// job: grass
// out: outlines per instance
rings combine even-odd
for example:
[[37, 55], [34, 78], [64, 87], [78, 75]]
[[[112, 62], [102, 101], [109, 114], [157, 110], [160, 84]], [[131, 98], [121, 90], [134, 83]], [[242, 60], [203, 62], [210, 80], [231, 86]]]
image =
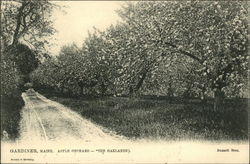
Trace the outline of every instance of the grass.
[[45, 96], [66, 106], [77, 112], [84, 117], [91, 120], [96, 123], [121, 135], [135, 139], [143, 138], [154, 139], [167, 139], [171, 140], [194, 139], [221, 140], [244, 140], [248, 139], [248, 107], [247, 100], [231, 100], [224, 104], [224, 108], [218, 111], [213, 111], [213, 106], [209, 103], [205, 105], [196, 101], [177, 101], [170, 103], [167, 99], [137, 98], [133, 99], [124, 97], [89, 98], [79, 98], [61, 97], [57, 95], [51, 95], [45, 94]]

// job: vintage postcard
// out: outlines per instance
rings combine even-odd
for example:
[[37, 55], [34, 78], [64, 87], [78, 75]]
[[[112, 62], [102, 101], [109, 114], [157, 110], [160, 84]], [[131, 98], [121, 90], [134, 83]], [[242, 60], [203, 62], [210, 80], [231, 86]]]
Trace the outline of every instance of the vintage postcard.
[[1, 112], [1, 163], [193, 163], [249, 163], [248, 117], [250, 88], [249, 83], [249, 2], [245, 1], [98, 1], [2, 0], [1, 5]]

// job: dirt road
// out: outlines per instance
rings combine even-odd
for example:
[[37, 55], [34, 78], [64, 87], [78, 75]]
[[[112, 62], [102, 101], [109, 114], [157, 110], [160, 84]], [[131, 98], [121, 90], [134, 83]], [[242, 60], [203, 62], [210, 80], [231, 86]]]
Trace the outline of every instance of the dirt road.
[[119, 137], [108, 131], [83, 118], [78, 114], [74, 112], [62, 105], [56, 102], [49, 100], [43, 96], [36, 92], [30, 90], [22, 94], [22, 96], [25, 102], [25, 106], [21, 114], [22, 118], [20, 125], [20, 132], [21, 134], [20, 141], [33, 141], [31, 140], [40, 141], [55, 141], [76, 140], [80, 140], [84, 142], [110, 141], [115, 141], [119, 140]]

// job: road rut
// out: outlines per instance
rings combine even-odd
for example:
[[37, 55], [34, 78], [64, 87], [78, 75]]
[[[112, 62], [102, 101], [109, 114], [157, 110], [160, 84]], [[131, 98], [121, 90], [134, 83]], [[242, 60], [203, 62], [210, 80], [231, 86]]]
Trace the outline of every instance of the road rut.
[[101, 127], [82, 117], [77, 113], [62, 105], [54, 101], [49, 100], [40, 94], [36, 92], [30, 90], [22, 94], [22, 96], [25, 102], [25, 106], [23, 109], [21, 114], [22, 118], [20, 124], [20, 141], [33, 141], [31, 140], [48, 142], [49, 141], [57, 141], [74, 140], [86, 142], [98, 142], [109, 141], [109, 142], [121, 140], [121, 137]]

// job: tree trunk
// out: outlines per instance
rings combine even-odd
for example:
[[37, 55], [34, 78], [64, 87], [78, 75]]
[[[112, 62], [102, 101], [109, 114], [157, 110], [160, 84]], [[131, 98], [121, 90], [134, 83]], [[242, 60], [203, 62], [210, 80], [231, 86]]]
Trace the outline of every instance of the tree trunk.
[[204, 87], [202, 87], [202, 90], [200, 94], [200, 98], [203, 109], [205, 109], [206, 105], [207, 105], [207, 101], [205, 91], [206, 93], [206, 88]]
[[129, 95], [132, 95], [134, 92], [134, 90], [132, 86], [130, 86], [129, 89]]
[[225, 94], [221, 89], [217, 89], [214, 93], [214, 110], [216, 111], [223, 108], [223, 102], [225, 95]]
[[82, 96], [84, 94], [83, 90], [83, 86], [79, 86], [80, 88], [80, 95]]
[[19, 35], [18, 37], [21, 25], [21, 21], [23, 14], [23, 12], [24, 8], [29, 4], [26, 2], [22, 2], [22, 4], [20, 8], [18, 10], [18, 14], [16, 18], [17, 19], [16, 22], [16, 27], [14, 31], [12, 44], [10, 45], [15, 45], [18, 41]]
[[61, 95], [65, 94], [64, 93], [64, 91], [63, 93], [64, 89], [65, 88], [61, 87], [59, 89]]
[[105, 84], [104, 83], [103, 81], [101, 84], [101, 92], [102, 96], [104, 96], [107, 90], [107, 88]]
[[134, 89], [131, 85], [129, 89], [130, 91], [129, 90], [130, 95], [133, 94], [135, 94], [138, 90], [139, 92], [139, 90], [143, 84], [144, 81], [147, 75], [148, 71], [144, 71], [141, 77], [140, 79], [139, 77], [139, 81], [135, 87]]
[[78, 85], [80, 89], [80, 96], [84, 95], [83, 94], [83, 86], [81, 82], [78, 82]]

